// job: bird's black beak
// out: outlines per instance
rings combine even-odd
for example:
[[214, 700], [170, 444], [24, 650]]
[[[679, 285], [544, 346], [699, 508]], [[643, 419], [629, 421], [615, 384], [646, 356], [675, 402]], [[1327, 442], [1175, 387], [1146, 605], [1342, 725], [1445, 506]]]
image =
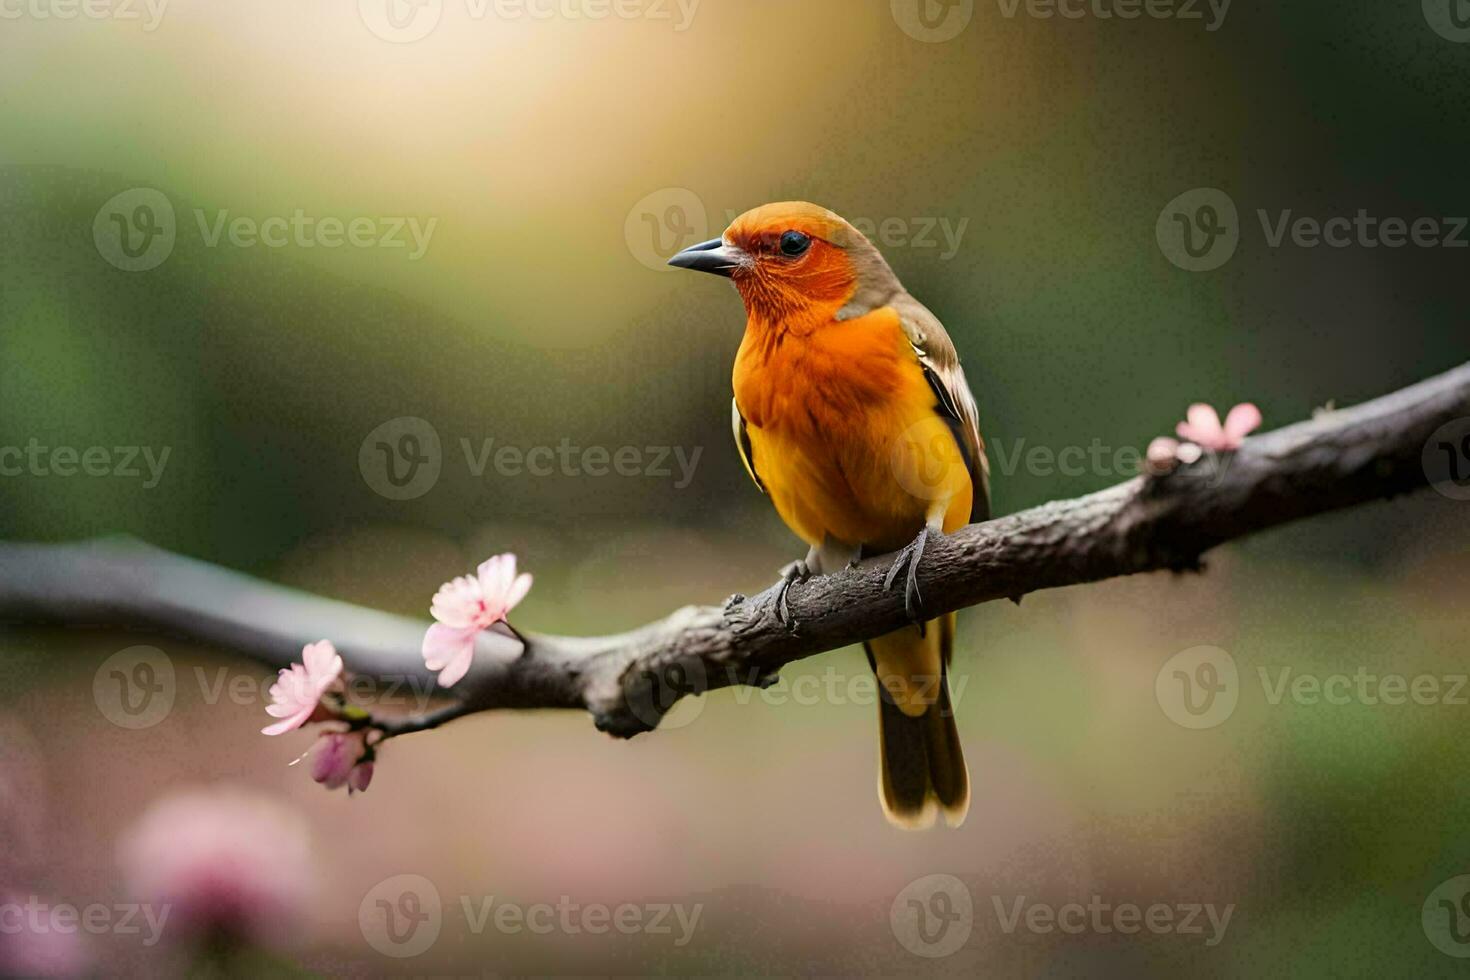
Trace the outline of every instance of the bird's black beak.
[[670, 266], [715, 274], [729, 278], [735, 269], [744, 263], [745, 253], [739, 249], [725, 244], [722, 239], [714, 239], [688, 248], [674, 255], [668, 262]]

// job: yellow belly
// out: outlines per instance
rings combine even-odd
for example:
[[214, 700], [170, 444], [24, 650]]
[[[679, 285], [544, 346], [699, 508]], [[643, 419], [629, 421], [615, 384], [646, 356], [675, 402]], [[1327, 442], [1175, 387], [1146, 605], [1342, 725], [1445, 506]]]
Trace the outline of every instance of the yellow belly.
[[783, 521], [809, 545], [819, 545], [826, 536], [879, 551], [891, 551], [910, 541], [929, 520], [950, 532], [969, 521], [973, 489], [960, 447], [945, 420], [936, 413], [936, 399], [915, 356], [895, 323], [853, 321], [836, 326], [843, 332], [835, 343], [812, 339], [799, 354], [753, 367], [737, 365], [737, 402], [746, 420], [753, 464]]

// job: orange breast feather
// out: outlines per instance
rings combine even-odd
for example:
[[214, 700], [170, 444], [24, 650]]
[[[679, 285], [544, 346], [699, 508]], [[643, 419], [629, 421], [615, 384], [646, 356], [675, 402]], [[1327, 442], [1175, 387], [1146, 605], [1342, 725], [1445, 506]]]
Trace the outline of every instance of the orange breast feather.
[[914, 537], [930, 515], [937, 512], [947, 533], [969, 521], [973, 492], [962, 454], [946, 422], [936, 412], [937, 401], [894, 311], [885, 308], [848, 321], [826, 323], [800, 336], [751, 322], [734, 366], [736, 405], [746, 421], [753, 465], [784, 522], [808, 544], [819, 545], [825, 535], [880, 550], [897, 549]]

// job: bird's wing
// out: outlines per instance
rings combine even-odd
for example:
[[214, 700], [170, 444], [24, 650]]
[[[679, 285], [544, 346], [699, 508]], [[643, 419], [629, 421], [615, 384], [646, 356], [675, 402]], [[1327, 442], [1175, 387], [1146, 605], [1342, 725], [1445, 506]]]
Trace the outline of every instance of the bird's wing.
[[971, 522], [984, 521], [990, 517], [989, 466], [978, 424], [978, 411], [961, 366], [956, 348], [936, 316], [906, 292], [891, 303], [938, 399], [938, 409], [949, 422], [964, 455], [974, 489]]
[[763, 483], [757, 474], [754, 463], [752, 447], [745, 421], [739, 410], [738, 404], [732, 397], [732, 428], [735, 442], [742, 462], [751, 479], [763, 494], [767, 492]]

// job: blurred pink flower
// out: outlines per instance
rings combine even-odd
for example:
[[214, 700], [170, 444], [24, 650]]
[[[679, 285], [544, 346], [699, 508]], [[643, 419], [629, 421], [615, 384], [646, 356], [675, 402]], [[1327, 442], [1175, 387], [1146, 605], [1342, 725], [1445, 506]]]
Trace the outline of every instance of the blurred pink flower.
[[349, 796], [354, 792], [362, 792], [367, 789], [372, 779], [374, 768], [374, 763], [370, 761], [363, 761], [354, 766], [349, 775], [348, 782]]
[[287, 939], [307, 917], [316, 874], [306, 823], [298, 814], [270, 798], [243, 789], [218, 787], [183, 791], [155, 801], [119, 841], [118, 858], [132, 894], [137, 900], [172, 907], [166, 933], [193, 937], [226, 936], [252, 942], [277, 944]]
[[350, 795], [353, 791], [364, 791], [372, 778], [372, 764], [366, 742], [366, 730], [344, 732], [329, 732], [321, 735], [312, 751], [311, 776], [331, 791], [348, 785]]
[[1151, 473], [1160, 474], [1170, 472], [1177, 464], [1177, 454], [1180, 444], [1178, 440], [1167, 436], [1161, 436], [1153, 439], [1148, 445], [1145, 456], [1146, 470]]
[[428, 669], [440, 672], [438, 681], [441, 686], [450, 687], [464, 677], [472, 663], [476, 634], [504, 620], [507, 615], [528, 593], [532, 584], [532, 575], [524, 573], [517, 575], [515, 554], [506, 553], [491, 558], [480, 565], [475, 576], [462, 576], [444, 584], [432, 600], [431, 612], [437, 622], [426, 631], [422, 652]]
[[0, 930], [0, 977], [73, 977], [88, 973], [89, 962], [80, 937], [75, 930], [65, 932], [51, 927], [45, 913], [37, 920], [25, 912], [32, 904], [46, 901], [34, 895], [0, 888], [0, 908], [20, 909], [20, 914], [6, 917], [6, 927]]
[[1205, 449], [1219, 452], [1237, 450], [1247, 435], [1262, 424], [1262, 416], [1255, 404], [1245, 403], [1236, 405], [1228, 414], [1223, 426], [1215, 409], [1205, 403], [1194, 403], [1188, 410], [1186, 420], [1177, 424], [1176, 431], [1180, 438], [1196, 444]]
[[292, 663], [290, 667], [280, 670], [278, 679], [269, 690], [273, 703], [266, 708], [269, 715], [283, 720], [262, 729], [264, 735], [278, 735], [299, 728], [308, 721], [316, 710], [322, 695], [342, 675], [343, 661], [329, 641], [323, 640], [303, 647], [303, 664]]

